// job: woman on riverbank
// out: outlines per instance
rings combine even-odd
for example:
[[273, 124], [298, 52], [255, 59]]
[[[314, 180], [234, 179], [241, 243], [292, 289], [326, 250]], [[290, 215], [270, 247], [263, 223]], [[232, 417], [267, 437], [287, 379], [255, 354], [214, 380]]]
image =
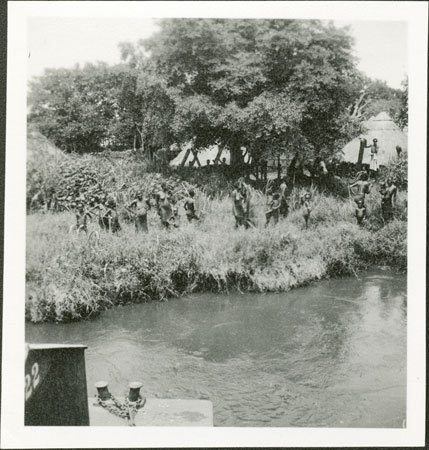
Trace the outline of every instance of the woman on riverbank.
[[150, 203], [148, 199], [144, 199], [142, 194], [140, 192], [134, 201], [130, 203], [129, 207], [134, 209], [135, 218], [134, 219], [135, 223], [136, 231], [142, 231], [148, 233], [148, 227], [147, 214], [150, 207]]
[[100, 213], [99, 222], [100, 228], [115, 233], [120, 232], [121, 228], [119, 221], [119, 218], [116, 206], [116, 202], [113, 198], [109, 198], [104, 208], [102, 213]]
[[234, 189], [232, 193], [233, 206], [232, 210], [235, 221], [235, 228], [244, 225], [245, 215], [244, 201], [245, 201], [241, 188], [240, 183], [236, 182], [234, 186]]
[[198, 221], [199, 217], [196, 213], [195, 201], [194, 196], [195, 198], [195, 193], [194, 189], [189, 191], [189, 196], [185, 199], [184, 206], [185, 211], [188, 221], [190, 222], [194, 219]]
[[378, 162], [378, 152], [379, 148], [378, 145], [378, 141], [377, 139], [373, 139], [373, 143], [370, 147], [370, 153], [371, 157], [370, 162], [370, 168], [369, 166], [370, 171], [374, 174], [374, 178], [377, 172], [379, 167]]
[[244, 225], [246, 229], [251, 228], [249, 227], [255, 228], [255, 215], [254, 206], [252, 200], [252, 195], [251, 191], [250, 186], [246, 184], [243, 178], [238, 179], [239, 184], [241, 193], [243, 198], [244, 216]]
[[284, 177], [281, 183], [279, 188], [280, 200], [280, 213], [282, 217], [286, 218], [289, 212], [289, 205], [287, 199], [287, 190], [286, 177]]
[[269, 210], [265, 213], [266, 219], [265, 227], [266, 225], [267, 227], [271, 219], [273, 219], [274, 224], [277, 224], [279, 220], [280, 211], [281, 205], [280, 198], [280, 194], [278, 193], [274, 193], [272, 197], [273, 198], [268, 201]]
[[71, 232], [75, 230], [78, 234], [81, 232], [85, 232], [86, 235], [88, 230], [87, 227], [88, 219], [91, 219], [91, 215], [90, 211], [88, 211], [82, 203], [77, 204], [76, 219], [76, 224], [71, 226], [70, 231]]
[[311, 213], [311, 205], [310, 207], [311, 194], [307, 192], [301, 198], [301, 203], [303, 208], [302, 211], [303, 216], [305, 223], [305, 228], [308, 229], [310, 215]]
[[159, 195], [159, 203], [158, 210], [162, 225], [167, 229], [168, 229], [173, 222], [174, 220], [173, 208], [170, 202], [167, 194], [163, 192], [162, 191]]
[[396, 201], [397, 190], [396, 186], [392, 180], [388, 179], [386, 184], [384, 181], [380, 186], [381, 202], [381, 208], [383, 219], [385, 223], [389, 221], [393, 218], [393, 212]]
[[357, 204], [361, 201], [365, 204], [365, 196], [370, 193], [371, 185], [368, 181], [368, 174], [363, 171], [357, 179], [357, 180], [349, 184], [349, 189], [353, 195], [353, 199]]

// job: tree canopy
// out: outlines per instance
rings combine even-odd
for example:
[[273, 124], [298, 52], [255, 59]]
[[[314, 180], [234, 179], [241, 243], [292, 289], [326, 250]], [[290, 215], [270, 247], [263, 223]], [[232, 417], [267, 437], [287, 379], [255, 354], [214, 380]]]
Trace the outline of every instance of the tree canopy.
[[341, 132], [339, 117], [344, 116], [346, 108], [355, 98], [360, 77], [351, 53], [352, 40], [347, 31], [319, 21], [280, 20], [165, 19], [160, 21], [161, 31], [149, 39], [138, 43], [147, 53], [153, 71], [164, 80], [167, 87], [174, 88], [176, 108], [175, 132], [183, 139], [194, 139], [196, 147], [216, 142], [234, 149], [246, 144], [254, 152], [264, 150], [310, 149], [317, 152], [330, 150]]
[[113, 68], [105, 64], [87, 64], [83, 69], [78, 66], [72, 69], [48, 69], [43, 76], [38, 78], [30, 84], [30, 94], [28, 99], [30, 108], [29, 120], [36, 123], [41, 132], [54, 141], [56, 145], [66, 151], [84, 152], [99, 151], [108, 145], [120, 145], [120, 137], [111, 132], [111, 125], [120, 117], [121, 111], [118, 89], [123, 79], [123, 74], [119, 67]]
[[382, 108], [404, 123], [405, 117], [405, 94], [390, 88], [384, 83], [370, 80], [358, 71], [352, 53], [353, 41], [347, 28], [337, 28], [332, 23], [315, 20], [233, 19], [163, 19], [158, 22], [161, 30], [150, 38], [136, 43], [121, 43], [120, 49], [123, 62], [118, 65], [92, 64], [81, 68], [50, 70], [31, 83], [29, 101], [31, 111], [29, 118], [37, 124], [41, 132], [63, 149], [71, 151], [99, 151], [107, 147], [118, 149], [140, 147], [152, 153], [175, 143], [192, 142], [196, 149], [216, 143], [231, 150], [233, 163], [241, 163], [240, 147], [245, 145], [256, 159], [284, 153], [331, 154], [356, 131], [356, 124]]

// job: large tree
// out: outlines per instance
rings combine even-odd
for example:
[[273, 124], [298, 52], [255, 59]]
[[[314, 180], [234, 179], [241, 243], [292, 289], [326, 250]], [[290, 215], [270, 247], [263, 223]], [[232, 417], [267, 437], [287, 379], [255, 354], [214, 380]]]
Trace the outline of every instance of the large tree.
[[[160, 23], [160, 31], [150, 38], [136, 44], [124, 43], [120, 46], [123, 63], [115, 66], [100, 64], [71, 69], [50, 70], [33, 82], [29, 99], [31, 110], [29, 117], [44, 134], [65, 150], [82, 152], [101, 150], [107, 147], [118, 149], [141, 147], [150, 154], [173, 143], [192, 140], [196, 149], [216, 143], [231, 149], [233, 163], [240, 165], [242, 161], [240, 146], [246, 146], [255, 158], [276, 156], [282, 153], [331, 154], [354, 133], [363, 101], [368, 113], [369, 83], [356, 69], [352, 53], [352, 40], [347, 30], [322, 21], [279, 20], [164, 19]], [[384, 85], [373, 89], [372, 101], [391, 101]]]
[[408, 77], [407, 77], [403, 80], [402, 85], [402, 89], [400, 99], [400, 106], [399, 111], [396, 117], [396, 120], [398, 124], [401, 128], [408, 126]]
[[350, 106], [349, 110], [353, 118], [361, 121], [369, 119], [371, 116], [375, 116], [379, 113], [383, 111], [387, 112], [392, 118], [396, 118], [398, 116], [401, 106], [401, 92], [400, 90], [389, 87], [385, 81], [377, 80], [372, 80], [366, 76], [362, 76], [360, 88], [360, 96], [354, 104]]
[[193, 139], [197, 147], [216, 142], [229, 147], [233, 153], [233, 160], [239, 162], [241, 145], [247, 145], [255, 152], [293, 149], [310, 152], [332, 152], [336, 141], [344, 130], [341, 119], [347, 120], [346, 108], [358, 95], [357, 87], [360, 76], [356, 69], [351, 52], [352, 40], [346, 29], [335, 28], [332, 24], [319, 21], [277, 20], [172, 19], [160, 20], [160, 31], [151, 38], [140, 42], [136, 49], [149, 60], [152, 72], [164, 85], [175, 104], [175, 118], [172, 124], [174, 136], [183, 140]]
[[172, 126], [176, 104], [174, 97], [174, 89], [169, 89], [164, 79], [156, 73], [141, 46], [132, 43], [124, 42], [119, 45], [122, 60], [129, 70], [126, 76], [129, 81], [121, 91], [120, 97], [126, 111], [128, 119], [126, 125], [134, 134], [134, 148], [138, 147], [151, 157], [156, 150], [168, 147], [174, 140], [172, 133]]
[[123, 67], [112, 67], [101, 63], [99, 64], [88, 64], [81, 68], [77, 66], [71, 69], [48, 69], [43, 76], [37, 78], [30, 83], [30, 91], [28, 102], [30, 110], [29, 121], [35, 124], [41, 132], [54, 142], [57, 146], [66, 151], [84, 152], [99, 151], [107, 146], [120, 147], [123, 143], [123, 139], [115, 130], [114, 125], [120, 121], [122, 110], [118, 94], [123, 80]]

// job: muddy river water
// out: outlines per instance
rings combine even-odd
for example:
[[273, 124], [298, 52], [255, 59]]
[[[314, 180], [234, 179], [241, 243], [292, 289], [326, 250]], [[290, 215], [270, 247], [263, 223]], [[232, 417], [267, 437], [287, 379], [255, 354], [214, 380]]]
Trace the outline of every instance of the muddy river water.
[[87, 344], [86, 363], [88, 390], [92, 396], [95, 392], [94, 383], [98, 380], [109, 380], [111, 392], [119, 395], [125, 392], [128, 381], [139, 380], [143, 382], [143, 392], [146, 397], [208, 399], [213, 402], [215, 426], [401, 427], [406, 416], [406, 276], [381, 270], [364, 273], [359, 277], [324, 281], [282, 294], [237, 294], [227, 295], [197, 294], [163, 303], [151, 303], [121, 307], [102, 313], [96, 320], [69, 324], [26, 324], [26, 342], [75, 343]]

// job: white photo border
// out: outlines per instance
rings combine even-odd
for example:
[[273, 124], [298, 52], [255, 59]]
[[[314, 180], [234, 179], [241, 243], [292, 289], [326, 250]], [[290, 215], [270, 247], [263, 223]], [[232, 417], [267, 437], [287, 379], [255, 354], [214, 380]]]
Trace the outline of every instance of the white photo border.
[[[4, 285], [3, 315], [1, 448], [49, 448], [218, 447], [286, 447], [290, 446], [319, 447], [369, 446], [386, 447], [425, 446], [426, 307], [425, 290], [426, 270], [426, 167], [427, 62], [428, 6], [426, 2], [244, 2], [129, 2], [30, 1], [32, 2], [8, 2], [7, 114], [5, 172]], [[26, 163], [27, 17], [134, 17], [157, 18], [161, 17], [276, 18], [296, 18], [309, 19], [406, 21], [408, 25], [409, 120], [408, 271], [407, 398], [407, 424], [405, 429], [317, 428], [186, 428], [152, 427], [143, 428], [73, 427], [24, 427], [24, 337], [26, 202]]]

